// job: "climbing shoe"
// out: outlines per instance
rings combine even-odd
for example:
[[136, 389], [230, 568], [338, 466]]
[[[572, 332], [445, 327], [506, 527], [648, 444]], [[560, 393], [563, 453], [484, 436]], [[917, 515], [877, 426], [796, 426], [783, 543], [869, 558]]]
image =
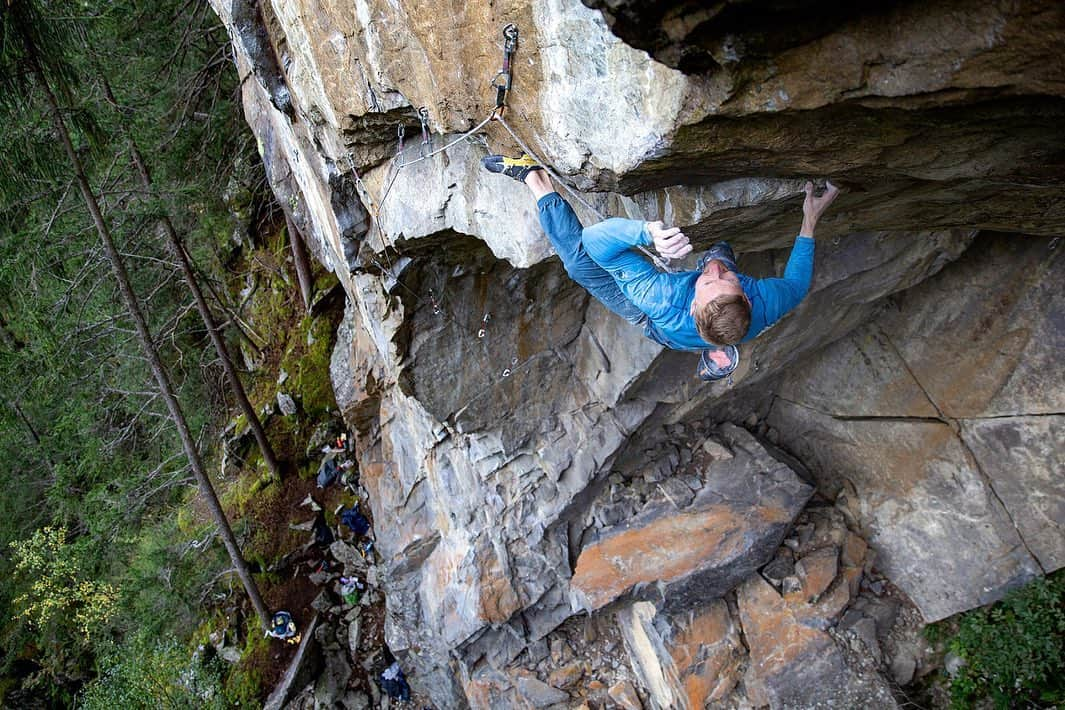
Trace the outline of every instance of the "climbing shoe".
[[729, 345], [722, 348], [729, 357], [730, 363], [728, 367], [721, 367], [710, 358], [708, 354], [711, 350], [705, 350], [701, 353], [699, 365], [697, 373], [699, 378], [704, 381], [714, 381], [722, 379], [732, 374], [737, 367], [740, 359], [738, 349], [733, 345]]
[[489, 155], [482, 159], [482, 165], [490, 172], [504, 174], [520, 182], [524, 182], [529, 173], [535, 170], [543, 170], [542, 166], [538, 165], [528, 154], [522, 154], [518, 159], [502, 155]]

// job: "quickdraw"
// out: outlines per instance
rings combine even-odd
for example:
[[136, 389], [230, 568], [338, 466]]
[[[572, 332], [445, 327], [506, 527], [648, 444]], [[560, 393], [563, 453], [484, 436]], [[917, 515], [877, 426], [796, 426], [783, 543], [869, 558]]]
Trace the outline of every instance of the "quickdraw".
[[503, 63], [502, 68], [493, 78], [490, 84], [496, 91], [496, 105], [492, 116], [501, 117], [506, 107], [506, 98], [512, 84], [512, 58], [517, 49], [518, 37], [518, 27], [512, 23], [508, 23], [503, 29], [504, 42], [503, 47]]
[[421, 133], [422, 139], [419, 148], [419, 154], [423, 157], [427, 157], [432, 151], [432, 138], [429, 126], [429, 111], [427, 107], [423, 107], [418, 110], [418, 116], [420, 123]]
[[367, 87], [369, 94], [369, 107], [371, 111], [375, 113], [380, 112], [380, 104], [377, 95], [369, 81], [367, 81]]

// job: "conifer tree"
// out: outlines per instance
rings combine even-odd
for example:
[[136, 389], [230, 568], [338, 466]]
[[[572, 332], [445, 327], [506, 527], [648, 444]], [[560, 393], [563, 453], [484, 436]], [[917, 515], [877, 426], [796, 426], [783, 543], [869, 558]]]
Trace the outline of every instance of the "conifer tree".
[[[60, 143], [111, 268], [125, 307], [135, 327], [137, 337], [182, 443], [189, 464], [235, 569], [265, 629], [269, 626], [270, 614], [239, 548], [237, 541], [212, 485], [167, 370], [154, 343], [146, 318], [131, 284], [130, 277], [89, 181], [80, 156], [74, 145], [58, 96], [70, 96], [77, 74], [66, 59], [66, 52], [82, 38], [73, 22], [53, 22], [37, 0], [18, 0], [3, 5], [0, 14], [0, 108], [10, 112], [20, 110], [20, 103], [37, 92], [43, 97]], [[14, 175], [4, 177], [15, 181]]]
[[[164, 212], [159, 215], [159, 224], [172, 256], [180, 268], [224, 370], [231, 389], [253, 433], [268, 469], [278, 481], [282, 478], [281, 470], [272, 447], [259, 418], [244, 389], [221, 332], [201, 289], [189, 256], [170, 216]], [[121, 129], [128, 144], [133, 162], [144, 190], [150, 195], [153, 190], [153, 182], [149, 168], [131, 131], [122, 122]], [[100, 78], [108, 103], [117, 108], [118, 103], [106, 78], [101, 73]]]

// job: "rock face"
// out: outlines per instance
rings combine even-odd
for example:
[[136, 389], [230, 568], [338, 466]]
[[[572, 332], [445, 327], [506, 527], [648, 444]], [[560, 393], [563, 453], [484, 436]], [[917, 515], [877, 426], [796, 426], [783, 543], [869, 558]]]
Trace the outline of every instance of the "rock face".
[[772, 458], [746, 431], [728, 424], [722, 434], [735, 453], [714, 458], [703, 445], [698, 447], [688, 468], [672, 471], [672, 481], [684, 481], [672, 494], [660, 483], [656, 485], [662, 496], [652, 495], [648, 503], [619, 511], [615, 499], [628, 497], [612, 489], [603, 514], [623, 516], [624, 522], [598, 530], [598, 540], [583, 545], [570, 584], [577, 606], [587, 611], [597, 610], [638, 586], [653, 584], [664, 609], [688, 608], [697, 602], [720, 598], [767, 561], [814, 490], [800, 480], [788, 466]]
[[880, 565], [931, 621], [1000, 598], [1005, 591], [1036, 575], [1062, 566], [1065, 555], [1065, 488], [1061, 479], [1065, 371], [1059, 355], [1065, 345], [1065, 302], [1060, 287], [1065, 259], [1049, 240], [985, 237], [937, 279], [908, 291], [883, 315], [832, 346], [780, 382], [769, 420], [793, 451], [811, 466], [825, 490], [846, 490], [854, 501], [855, 514], [880, 554]]
[[[733, 427], [712, 432], [710, 418], [777, 394], [770, 418], [778, 440], [808, 464], [823, 492], [844, 495], [854, 528], [867, 535], [885, 570], [931, 620], [995, 598], [1006, 588], [1062, 564], [1060, 299], [1061, 259], [1046, 236], [1065, 232], [1063, 20], [1058, 1], [899, 3], [834, 11], [813, 3], [653, 3], [508, 0], [446, 8], [407, 0], [334, 4], [308, 0], [212, 0], [232, 37], [247, 115], [277, 199], [318, 260], [336, 273], [348, 297], [331, 371], [338, 404], [353, 432], [362, 480], [369, 492], [388, 602], [387, 643], [437, 707], [535, 706], [560, 700], [563, 689], [528, 668], [579, 609], [634, 610], [625, 634], [674, 619], [653, 654], [662, 670], [617, 674], [586, 697], [632, 703], [627, 681], [642, 699], [723, 697], [738, 681], [733, 636], [714, 597], [740, 583], [739, 619], [753, 629], [771, 629], [828, 600], [852, 564], [823, 550], [790, 559], [776, 548], [810, 491], [800, 467]], [[695, 355], [662, 351], [573, 285], [548, 247], [526, 188], [478, 167], [486, 152], [517, 152], [507, 126], [605, 213], [682, 224], [699, 249], [727, 236], [752, 276], [779, 275], [798, 222], [801, 186], [807, 175], [830, 175], [849, 188], [820, 227], [814, 285], [803, 305], [743, 350], [734, 388], [694, 380]], [[494, 105], [486, 83], [500, 68], [503, 23], [521, 30], [506, 121], [480, 125]], [[765, 664], [749, 675], [767, 703], [786, 705], [794, 690]], [[820, 649], [824, 629], [799, 623], [795, 634]], [[560, 664], [553, 681], [562, 684], [588, 672]], [[825, 669], [851, 667], [825, 650]], [[631, 654], [652, 658], [635, 634]], [[990, 239], [980, 229], [1017, 234]]]

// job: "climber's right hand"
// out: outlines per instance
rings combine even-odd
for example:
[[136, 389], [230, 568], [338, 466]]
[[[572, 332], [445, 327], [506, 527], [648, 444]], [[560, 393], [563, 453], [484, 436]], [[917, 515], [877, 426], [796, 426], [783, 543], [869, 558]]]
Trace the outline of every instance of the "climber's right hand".
[[692, 247], [688, 238], [678, 227], [665, 228], [663, 221], [655, 221], [646, 223], [646, 228], [653, 241], [655, 249], [661, 256], [670, 259], [679, 259], [691, 253]]

